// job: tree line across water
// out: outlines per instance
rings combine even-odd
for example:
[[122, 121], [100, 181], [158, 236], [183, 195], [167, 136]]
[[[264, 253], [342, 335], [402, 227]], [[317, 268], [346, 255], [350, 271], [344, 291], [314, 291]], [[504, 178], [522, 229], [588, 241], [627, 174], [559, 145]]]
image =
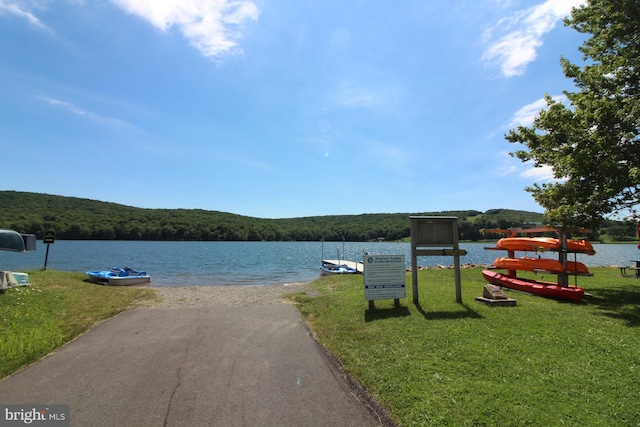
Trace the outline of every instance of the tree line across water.
[[[498, 236], [484, 233], [485, 229], [517, 227], [527, 223], [544, 223], [544, 216], [540, 213], [506, 209], [493, 209], [483, 212], [473, 210], [434, 212], [339, 215], [279, 219], [263, 219], [216, 211], [193, 209], [146, 209], [87, 199], [35, 193], [8, 191], [0, 191], [0, 228], [15, 230], [22, 233], [35, 234], [40, 240], [46, 231], [54, 231], [58, 240], [133, 240], [200, 241], [318, 241], [323, 239], [329, 241], [359, 241], [382, 240], [395, 241], [410, 237], [410, 215], [437, 215], [458, 217], [460, 239], [466, 241], [477, 241]], [[609, 223], [605, 227], [618, 227], [620, 236], [633, 238], [633, 229], [624, 224]]]

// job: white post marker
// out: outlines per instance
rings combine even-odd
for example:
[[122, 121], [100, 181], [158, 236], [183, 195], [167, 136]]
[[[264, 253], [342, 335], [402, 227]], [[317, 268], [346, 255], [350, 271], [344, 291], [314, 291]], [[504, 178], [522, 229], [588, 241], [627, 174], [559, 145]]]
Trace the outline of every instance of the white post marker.
[[387, 299], [394, 299], [395, 306], [399, 307], [399, 298], [406, 298], [405, 277], [405, 260], [404, 255], [382, 255], [366, 254], [363, 257], [364, 273], [364, 282], [365, 300], [369, 300], [369, 309], [374, 309], [374, 300]]

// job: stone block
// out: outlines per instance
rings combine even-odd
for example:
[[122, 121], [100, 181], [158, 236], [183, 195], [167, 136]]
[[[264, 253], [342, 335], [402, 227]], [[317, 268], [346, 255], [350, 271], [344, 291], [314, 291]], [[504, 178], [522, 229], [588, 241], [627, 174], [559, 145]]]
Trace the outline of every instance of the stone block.
[[504, 300], [509, 298], [503, 293], [503, 292], [500, 287], [495, 285], [489, 284], [488, 284], [484, 286], [483, 297], [487, 299], [498, 300]]

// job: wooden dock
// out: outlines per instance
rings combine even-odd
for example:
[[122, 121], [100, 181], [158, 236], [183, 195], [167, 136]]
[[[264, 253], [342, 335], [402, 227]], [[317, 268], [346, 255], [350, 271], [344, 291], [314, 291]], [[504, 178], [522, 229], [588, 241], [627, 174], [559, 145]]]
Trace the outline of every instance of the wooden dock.
[[362, 262], [358, 262], [343, 260], [331, 260], [323, 259], [321, 263], [325, 263], [335, 265], [345, 265], [351, 268], [355, 268], [358, 273], [363, 273], [364, 269], [364, 265]]

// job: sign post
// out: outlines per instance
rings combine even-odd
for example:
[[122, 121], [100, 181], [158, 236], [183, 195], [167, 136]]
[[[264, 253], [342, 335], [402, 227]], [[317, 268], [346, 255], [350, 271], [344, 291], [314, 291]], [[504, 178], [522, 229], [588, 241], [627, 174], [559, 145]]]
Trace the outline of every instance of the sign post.
[[46, 231], [44, 234], [43, 239], [43, 243], [48, 245], [47, 246], [44, 265], [44, 270], [48, 269], [47, 268], [48, 259], [50, 243], [51, 244], [55, 243], [55, 231]]
[[[456, 302], [462, 303], [460, 269], [460, 256], [466, 255], [466, 251], [459, 248], [457, 217], [433, 216], [410, 216], [411, 226], [412, 279], [413, 301], [415, 305], [419, 304], [418, 285], [417, 270], [418, 272], [417, 256], [454, 256], [456, 296]], [[442, 249], [431, 249], [433, 248], [444, 248]]]
[[405, 277], [405, 266], [404, 255], [377, 255], [367, 254], [363, 256], [365, 299], [369, 301], [369, 309], [374, 309], [374, 300], [383, 299], [394, 299], [394, 305], [399, 308], [399, 298], [406, 298]]

